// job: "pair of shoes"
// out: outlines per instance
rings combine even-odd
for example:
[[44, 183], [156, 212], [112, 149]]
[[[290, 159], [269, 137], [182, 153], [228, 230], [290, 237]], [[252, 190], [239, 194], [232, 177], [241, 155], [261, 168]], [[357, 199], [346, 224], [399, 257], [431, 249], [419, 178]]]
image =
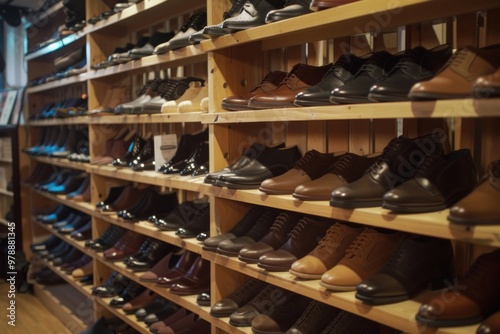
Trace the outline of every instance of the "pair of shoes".
[[[351, 209], [365, 207], [381, 206], [396, 212], [412, 213], [438, 211], [450, 206], [471, 192], [477, 182], [476, 170], [469, 149], [463, 149], [443, 155], [442, 141], [432, 135], [428, 135], [412, 139], [401, 136], [392, 140], [378, 159], [362, 177], [353, 182], [335, 189], [332, 193], [330, 202], [331, 206]], [[457, 179], [463, 181], [457, 183]]]
[[176, 149], [174, 156], [167, 162], [158, 168], [158, 171], [167, 174], [178, 174], [181, 176], [185, 176], [190, 175], [195, 176], [203, 174], [208, 170], [208, 163], [209, 157], [207, 140], [208, 142], [208, 128], [207, 128], [200, 132], [192, 134], [186, 134], [182, 135]]
[[413, 100], [426, 100], [466, 98], [470, 97], [483, 98], [498, 96], [498, 81], [495, 80], [498, 74], [494, 74], [500, 69], [500, 44], [496, 44], [480, 48], [469, 46], [457, 51], [446, 65], [441, 70], [436, 76], [429, 80], [417, 83], [411, 89], [408, 96]]
[[92, 295], [94, 295], [103, 298], [107, 298], [116, 296], [121, 294], [128, 284], [129, 284], [130, 280], [121, 274], [115, 271], [108, 278], [102, 286], [96, 286], [92, 288]]
[[192, 112], [201, 111], [202, 109], [201, 103], [203, 99], [208, 98], [208, 87], [206, 82], [196, 81], [191, 81], [189, 84], [189, 88], [185, 90], [185, 91], [180, 97], [175, 100], [170, 100], [164, 103], [161, 107], [161, 113], [175, 113]]
[[133, 206], [124, 209], [117, 212], [117, 217], [125, 221], [131, 221], [136, 222], [142, 220], [147, 220], [152, 215], [169, 215], [178, 205], [178, 201], [176, 192], [169, 192], [159, 193], [150, 186], [143, 194]]
[[[132, 133], [133, 137], [131, 141], [128, 135], [125, 139], [130, 140], [127, 151], [111, 161], [111, 165], [118, 167], [129, 167], [135, 171], [155, 170], [154, 147], [154, 142], [152, 133], [147, 133], [145, 138], [136, 133]], [[117, 156], [126, 144], [125, 140], [122, 141], [118, 140], [112, 146], [116, 145], [115, 152]], [[102, 161], [106, 162], [110, 159], [105, 159]]]
[[209, 203], [207, 198], [202, 198], [196, 200], [183, 202], [179, 205], [170, 213], [157, 217], [154, 221], [155, 226], [160, 230], [165, 231], [176, 231], [176, 235], [182, 238], [192, 238], [202, 233], [208, 234], [210, 221], [209, 216]]
[[[246, 163], [238, 163], [236, 166], [232, 165], [224, 170], [208, 174], [205, 178], [204, 182], [221, 187], [226, 187], [234, 189], [253, 189], [258, 188], [263, 181], [283, 174], [292, 168], [295, 162], [301, 158], [301, 154], [297, 146], [285, 147], [283, 143], [272, 147], [261, 145], [263, 144], [255, 143], [244, 153], [245, 157], [241, 160]], [[252, 159], [246, 159], [251, 155]]]
[[136, 113], [143, 114], [157, 114], [162, 113], [163, 104], [164, 105], [170, 101], [174, 101], [182, 98], [184, 94], [188, 91], [191, 86], [191, 84], [196, 85], [196, 82], [204, 82], [202, 79], [193, 77], [187, 77], [185, 78], [169, 79], [162, 81], [158, 87], [158, 94], [145, 103], [143, 103], [141, 111]]
[[150, 329], [151, 333], [163, 334], [178, 333], [183, 334], [194, 333], [205, 334], [209, 334], [211, 330], [210, 323], [202, 319], [196, 314], [181, 307], [177, 312], [166, 317], [162, 320], [151, 324]]
[[127, 267], [135, 272], [141, 272], [151, 270], [159, 270], [152, 268], [157, 268], [158, 262], [164, 263], [167, 261], [162, 261], [164, 256], [170, 258], [175, 253], [179, 252], [178, 248], [171, 245], [152, 238], [147, 238], [136, 251], [136, 252], [131, 255], [124, 258], [123, 262]]
[[113, 246], [103, 251], [103, 256], [105, 260], [112, 261], [118, 261], [122, 260], [127, 256], [134, 254], [140, 247], [142, 243], [146, 240], [146, 236], [130, 231], [126, 231], [120, 238]]
[[153, 53], [156, 54], [161, 54], [165, 53], [169, 51], [176, 50], [187, 46], [192, 44], [190, 40], [190, 36], [203, 28], [207, 23], [207, 13], [203, 10], [192, 15], [188, 20], [171, 39], [160, 44], [155, 47]]
[[136, 131], [128, 129], [124, 127], [119, 131], [112, 137], [106, 141], [103, 152], [95, 155], [95, 157], [91, 160], [91, 164], [101, 165], [105, 165], [110, 163], [114, 160], [126, 155], [127, 151], [133, 136], [136, 134]]
[[86, 241], [85, 246], [94, 250], [100, 252], [104, 251], [110, 248], [125, 234], [126, 230], [116, 225], [110, 225], [102, 235], [96, 239]]
[[120, 186], [113, 188], [109, 193], [107, 198], [103, 201], [96, 203], [96, 209], [104, 213], [112, 213], [117, 212], [123, 210], [129, 209], [134, 206], [138, 202], [145, 192], [147, 188], [139, 188], [129, 185], [127, 186]]

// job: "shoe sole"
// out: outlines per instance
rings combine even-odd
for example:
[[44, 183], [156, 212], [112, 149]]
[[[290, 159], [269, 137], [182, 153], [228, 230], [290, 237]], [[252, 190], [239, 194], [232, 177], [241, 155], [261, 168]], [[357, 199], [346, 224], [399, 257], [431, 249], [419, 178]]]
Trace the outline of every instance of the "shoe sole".
[[378, 201], [373, 201], [357, 202], [351, 201], [347, 202], [330, 199], [330, 206], [335, 207], [347, 209], [365, 208], [372, 207], [380, 207], [382, 204], [382, 200]]
[[367, 97], [368, 96], [355, 97], [357, 96], [331, 96], [330, 98], [330, 102], [334, 104], [354, 104], [371, 103], [370, 99], [369, 101]]
[[290, 268], [289, 273], [300, 278], [307, 279], [321, 279], [322, 275], [323, 274], [308, 274], [295, 271], [291, 269]]
[[447, 208], [447, 204], [443, 204], [432, 206], [420, 206], [422, 207], [414, 206], [402, 206], [389, 203], [388, 203], [384, 201], [382, 203], [382, 208], [384, 208], [392, 211], [396, 213], [423, 213], [430, 212], [441, 211]]
[[355, 291], [356, 289], [356, 285], [352, 286], [342, 286], [325, 283], [322, 281], [320, 281], [319, 284], [329, 290], [338, 291]]
[[257, 265], [260, 268], [264, 269], [268, 271], [279, 272], [287, 272], [290, 270], [291, 264], [288, 266], [280, 267], [282, 266], [270, 266], [259, 262]]
[[499, 225], [500, 223], [500, 218], [496, 219], [486, 219], [470, 218], [472, 219], [454, 217], [448, 214], [447, 219], [447, 220], [453, 224], [460, 225], [472, 226], [477, 225]]
[[292, 191], [296, 188], [289, 190], [282, 190], [284, 191], [269, 189], [263, 187], [259, 187], [259, 191], [271, 195], [290, 195], [294, 192]]
[[238, 259], [241, 261], [252, 264], [257, 264], [258, 262], [258, 258], [255, 259], [253, 258], [244, 257], [240, 255], [238, 255]]
[[294, 101], [294, 105], [297, 106], [303, 107], [320, 106], [330, 106], [334, 104], [329, 101], [330, 100], [325, 101], [313, 100], [303, 100], [295, 99]]
[[231, 111], [240, 111], [253, 110], [247, 105], [243, 105], [231, 104], [222, 102], [221, 105], [222, 108]]
[[408, 97], [412, 100], [421, 101], [435, 100], [444, 99], [458, 99], [468, 98], [472, 97], [468, 94], [459, 94], [457, 95], [449, 94], [431, 93], [425, 92], [418, 92], [414, 93], [409, 93]]
[[479, 323], [485, 318], [482, 316], [467, 319], [447, 320], [440, 320], [430, 319], [424, 318], [417, 314], [415, 317], [418, 323], [429, 326], [434, 327], [454, 327], [471, 325]]
[[296, 199], [303, 201], [326, 201], [330, 200], [331, 196], [330, 195], [324, 196], [306, 196], [294, 193], [291, 195]]
[[382, 305], [396, 303], [401, 302], [407, 300], [411, 298], [412, 297], [406, 294], [397, 296], [389, 297], [378, 298], [362, 296], [364, 295], [357, 293], [355, 293], [355, 298], [362, 301], [364, 303], [372, 305]]
[[407, 94], [405, 95], [387, 95], [370, 93], [368, 96], [368, 100], [375, 102], [399, 102], [410, 101], [410, 100]]
[[220, 187], [226, 187], [229, 189], [258, 189], [260, 185], [261, 182], [257, 184], [237, 184], [231, 183], [224, 181], [217, 180], [214, 185]]

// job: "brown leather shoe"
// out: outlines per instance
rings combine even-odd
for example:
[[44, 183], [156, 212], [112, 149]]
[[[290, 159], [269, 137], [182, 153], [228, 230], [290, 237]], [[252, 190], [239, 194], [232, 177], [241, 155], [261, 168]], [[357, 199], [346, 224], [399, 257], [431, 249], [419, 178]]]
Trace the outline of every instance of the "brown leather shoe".
[[125, 304], [124, 304], [122, 308], [125, 313], [129, 314], [134, 312], [141, 308], [142, 308], [148, 305], [153, 302], [157, 295], [156, 293], [148, 289], [137, 296], [129, 302]]
[[174, 267], [165, 275], [157, 279], [156, 285], [160, 287], [170, 288], [173, 284], [180, 280], [186, 273], [199, 256], [194, 253], [189, 251], [185, 251], [181, 256]]
[[288, 271], [293, 263], [307, 254], [316, 246], [318, 242], [325, 234], [327, 230], [333, 223], [331, 220], [314, 220], [304, 216], [292, 230], [288, 239], [279, 249], [262, 255], [259, 259], [258, 266], [269, 271]]
[[226, 317], [231, 315], [235, 311], [249, 302], [249, 301], [266, 287], [266, 283], [258, 279], [251, 278], [240, 287], [227, 296], [218, 301], [211, 307], [210, 314], [215, 317]]
[[302, 216], [298, 213], [288, 212], [282, 212], [276, 218], [268, 233], [257, 242], [242, 248], [239, 252], [238, 259], [248, 263], [258, 263], [260, 257], [265, 254], [274, 251], [284, 244], [291, 230], [295, 227]]
[[293, 197], [305, 201], [310, 201], [329, 200], [331, 196], [332, 191], [337, 188], [359, 179], [364, 173], [377, 159], [380, 153], [375, 153], [365, 156], [361, 156], [351, 153], [347, 153], [339, 157], [339, 159], [330, 169], [327, 173], [315, 180], [304, 183], [296, 187], [293, 193]]
[[106, 260], [113, 261], [118, 261], [123, 259], [127, 256], [135, 253], [146, 239], [146, 236], [132, 231], [127, 231], [113, 247], [104, 251], [103, 255]]
[[500, 203], [500, 159], [491, 163], [488, 169], [488, 172], [474, 191], [450, 208], [448, 219], [452, 224], [471, 225], [496, 225], [500, 224], [500, 208], [498, 204]]
[[280, 71], [272, 71], [267, 74], [259, 85], [252, 90], [248, 93], [240, 96], [230, 96], [223, 99], [221, 104], [222, 108], [227, 110], [232, 111], [246, 110], [251, 109], [248, 105], [249, 100], [254, 96], [262, 93], [276, 89], [281, 82], [286, 77], [287, 73]]
[[358, 1], [360, 0], [312, 0], [310, 7], [311, 10], [322, 10], [339, 6], [349, 3]]
[[500, 44], [498, 44], [478, 49], [471, 46], [465, 48], [457, 51], [445, 67], [432, 79], [415, 84], [410, 91], [409, 95], [410, 99], [419, 100], [452, 99], [470, 97], [474, 83], [481, 76], [493, 73], [500, 65]]
[[325, 236], [321, 239], [319, 243], [310, 253], [293, 263], [289, 272], [298, 277], [305, 279], [320, 279], [325, 272], [336, 265], [345, 255], [348, 248], [359, 234], [363, 231], [363, 227], [353, 227], [340, 223], [334, 223], [327, 231]]
[[170, 270], [169, 268], [169, 264], [172, 258], [173, 253], [168, 253], [149, 270], [144, 273], [140, 276], [139, 275], [139, 280], [145, 282], [156, 282], [159, 278], [164, 276], [167, 275]]
[[476, 332], [476, 334], [487, 334], [500, 333], [500, 311], [494, 313], [490, 316], [484, 321], [483, 321], [479, 327]]
[[293, 168], [283, 174], [276, 177], [264, 180], [261, 184], [259, 190], [265, 193], [273, 195], [288, 194], [292, 194], [297, 186], [318, 178], [325, 174], [339, 158], [343, 153], [321, 153], [315, 150], [312, 150], [307, 152], [300, 160], [295, 163]]
[[264, 92], [256, 95], [249, 100], [248, 107], [259, 109], [276, 108], [286, 108], [295, 107], [294, 103], [295, 97], [298, 93], [313, 85], [318, 84], [328, 70], [333, 65], [331, 64], [319, 67], [305, 64], [296, 64], [281, 83], [275, 90]]
[[357, 285], [363, 280], [377, 273], [392, 256], [404, 236], [403, 232], [386, 231], [380, 232], [370, 228], [366, 228], [360, 235], [359, 234], [346, 251], [346, 255], [341, 259], [337, 265], [323, 274], [321, 278], [320, 285], [328, 289], [339, 291], [354, 291]]
[[184, 276], [170, 287], [170, 292], [177, 295], [187, 295], [198, 294], [203, 292], [209, 290], [210, 286], [210, 262], [201, 258], [201, 256], [199, 256]]
[[384, 195], [383, 200], [382, 207], [396, 212], [407, 213], [416, 213], [438, 211], [443, 210], [456, 202], [470, 193], [477, 183], [477, 174], [473, 159], [469, 149], [462, 149], [450, 153], [443, 156], [439, 155], [433, 155], [426, 157], [418, 168], [414, 177], [396, 188], [389, 191]]
[[482, 99], [500, 97], [500, 67], [496, 71], [491, 74], [481, 76], [474, 82], [472, 94], [474, 98]]
[[447, 327], [464, 326], [479, 323], [487, 315], [496, 310], [500, 296], [500, 286], [498, 283], [500, 280], [500, 251], [498, 249], [490, 253], [483, 254], [477, 258], [469, 272], [454, 285], [443, 291], [436, 297], [422, 304], [416, 316], [416, 320], [420, 323], [434, 327]]
[[122, 210], [133, 207], [143, 195], [147, 188], [143, 189], [131, 186], [127, 186], [120, 195], [113, 203], [104, 205], [100, 208], [103, 213], [114, 212]]

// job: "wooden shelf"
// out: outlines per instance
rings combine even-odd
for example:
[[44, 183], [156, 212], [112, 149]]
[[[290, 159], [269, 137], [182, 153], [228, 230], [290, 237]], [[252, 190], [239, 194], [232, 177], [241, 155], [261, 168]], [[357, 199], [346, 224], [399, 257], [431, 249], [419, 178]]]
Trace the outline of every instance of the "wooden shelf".
[[91, 118], [88, 116], [76, 116], [78, 117], [58, 118], [49, 119], [35, 120], [31, 120], [27, 123], [31, 126], [55, 126], [60, 125], [83, 124], [89, 124]]
[[95, 253], [94, 251], [86, 247], [85, 246], [85, 241], [79, 241], [72, 238], [67, 235], [60, 233], [49, 225], [36, 221], [34, 218], [31, 220], [40, 226], [46, 231], [64, 241], [80, 251], [91, 257], [94, 257]]
[[0, 225], [7, 226], [8, 228], [9, 224], [9, 221], [5, 220], [7, 219], [1, 218], [0, 219]]
[[13, 161], [13, 159], [12, 158], [8, 158], [0, 157], [0, 162], [7, 163], [12, 163]]
[[282, 47], [360, 34], [372, 30], [376, 32], [414, 23], [418, 23], [429, 20], [442, 18], [444, 15], [448, 17], [497, 7], [500, 5], [497, 0], [480, 0], [476, 1], [460, 0], [442, 0], [437, 3], [432, 0], [404, 0], [389, 4], [386, 0], [369, 0], [356, 2], [340, 6], [253, 28], [207, 40], [201, 42], [202, 49], [206, 51], [214, 51], [252, 42], [260, 42], [263, 50], [276, 49]]
[[201, 116], [202, 123], [209, 124], [259, 122], [294, 121], [337, 120], [370, 119], [420, 118], [438, 118], [459, 117], [470, 118], [499, 116], [498, 106], [500, 102], [499, 98], [481, 100], [469, 99], [443, 100], [419, 102], [401, 102], [335, 105], [330, 106], [257, 110], [209, 113]]
[[[31, 61], [37, 58], [50, 54], [59, 50], [74, 43], [80, 39], [85, 37], [85, 32], [78, 32], [71, 35], [67, 36], [52, 43], [32, 53], [25, 55], [25, 61]], [[29, 93], [29, 88], [28, 91]]]
[[438, 333], [447, 334], [474, 333], [478, 326], [471, 326], [448, 328], [426, 328], [419, 326], [412, 316], [416, 314], [420, 305], [434, 295], [440, 293], [440, 291], [432, 292], [430, 291], [422, 293], [412, 300], [387, 305], [373, 306], [367, 305], [356, 299], [353, 292], [337, 292], [329, 291], [319, 285], [319, 280], [301, 280], [292, 275], [287, 272], [269, 272], [260, 268], [255, 264], [248, 264], [239, 260], [221, 255], [216, 253], [203, 251], [202, 257], [215, 263], [268, 283], [305, 296], [375, 321], [400, 330], [406, 333]]
[[189, 113], [174, 113], [164, 114], [142, 115], [121, 115], [107, 114], [103, 115], [89, 116], [89, 124], [139, 124], [162, 123], [201, 122], [202, 112], [191, 112]]
[[252, 204], [278, 208], [302, 213], [306, 215], [312, 215], [357, 223], [402, 231], [406, 232], [462, 241], [495, 247], [500, 247], [498, 236], [500, 232], [500, 226], [483, 226], [469, 227], [453, 225], [447, 221], [448, 210], [437, 212], [417, 214], [396, 214], [380, 207], [355, 209], [354, 210], [330, 207], [328, 201], [302, 201], [294, 199], [291, 195], [268, 195], [257, 190], [237, 190], [212, 186], [211, 188], [206, 189], [205, 194], [210, 194], [217, 197], [235, 200]]
[[[34, 14], [30, 15], [30, 20], [27, 20], [24, 25], [24, 29], [27, 29], [34, 25], [38, 24], [39, 22], [43, 22], [51, 17], [55, 16], [55, 13], [62, 9], [63, 9], [64, 6], [62, 1], [58, 2], [57, 2], [52, 6], [46, 10], [42, 11], [35, 12]], [[35, 14], [39, 13], [39, 15]]]
[[[75, 294], [72, 286], [66, 284], [46, 286], [35, 283], [34, 286], [34, 294], [44, 305], [48, 309], [68, 328], [68, 333], [78, 333], [86, 329], [88, 325], [86, 322], [90, 323], [94, 320], [88, 317], [89, 312], [83, 312], [87, 317], [86, 319], [82, 319], [77, 316], [78, 313], [82, 314], [81, 310], [91, 306], [91, 301], [83, 296], [79, 293]], [[72, 331], [69, 331], [70, 327]]]
[[105, 166], [93, 166], [92, 173], [98, 175], [113, 178], [134, 182], [149, 184], [189, 191], [204, 193], [209, 186], [203, 183], [204, 177], [196, 177], [186, 176], [184, 177], [176, 175], [165, 175], [155, 171], [149, 171], [137, 172], [130, 169], [107, 165]]
[[154, 225], [146, 221], [142, 221], [134, 223], [122, 221], [117, 218], [116, 214], [110, 215], [100, 214], [96, 214], [95, 217], [101, 219], [110, 223], [124, 228], [165, 242], [185, 249], [192, 252], [199, 254], [201, 251], [201, 243], [197, 242], [195, 238], [184, 239], [176, 236], [174, 231], [161, 231], [157, 229]]
[[77, 290], [84, 296], [89, 299], [93, 298], [91, 290], [92, 286], [93, 285], [83, 285], [79, 283], [78, 279], [74, 279], [72, 275], [69, 275], [64, 272], [50, 262], [46, 260], [43, 260], [44, 264], [48, 267], [55, 273], [62, 278], [69, 284]]
[[174, 17], [202, 8], [206, 7], [206, 1], [200, 0], [193, 0], [189, 1], [179, 0], [148, 0], [129, 7], [120, 12], [94, 24], [87, 24], [84, 33], [92, 33], [99, 32], [104, 29], [106, 34], [114, 32], [125, 32], [129, 33], [137, 30], [137, 27], [150, 25], [154, 23], [163, 21], [170, 17]]
[[72, 76], [49, 82], [35, 86], [27, 88], [27, 93], [29, 94], [42, 92], [53, 89], [67, 86], [73, 84], [85, 82], [87, 81], [87, 73], [83, 73], [78, 75]]
[[3, 195], [10, 197], [13, 197], [14, 195], [14, 193], [10, 191], [9, 191], [6, 189], [0, 188], [0, 194]]
[[77, 202], [70, 200], [66, 199], [65, 195], [56, 195], [46, 192], [34, 189], [33, 191], [53, 201], [67, 206], [77, 210], [91, 216], [95, 216], [97, 213], [94, 206], [92, 204], [84, 202]]
[[48, 157], [30, 156], [32, 159], [38, 161], [42, 163], [58, 166], [60, 167], [67, 168], [84, 171], [86, 172], [90, 172], [91, 166], [87, 163], [71, 161], [65, 158], [54, 158]]
[[124, 313], [121, 309], [113, 307], [109, 305], [110, 301], [114, 298], [103, 298], [95, 297], [94, 299], [100, 307], [104, 308], [110, 312], [115, 316], [122, 320], [132, 327], [140, 333], [143, 334], [147, 334], [151, 333], [145, 323], [137, 321], [134, 314], [128, 314]]
[[125, 63], [91, 71], [88, 76], [88, 79], [96, 79], [110, 76], [118, 74], [122, 75], [126, 73], [130, 75], [140, 72], [143, 72], [151, 69], [151, 67], [161, 65], [167, 65], [170, 67], [175, 67], [204, 62], [206, 62], [207, 58], [206, 52], [201, 49], [199, 45], [191, 45], [180, 49], [168, 52], [163, 54], [144, 57], [137, 60], [131, 61]]

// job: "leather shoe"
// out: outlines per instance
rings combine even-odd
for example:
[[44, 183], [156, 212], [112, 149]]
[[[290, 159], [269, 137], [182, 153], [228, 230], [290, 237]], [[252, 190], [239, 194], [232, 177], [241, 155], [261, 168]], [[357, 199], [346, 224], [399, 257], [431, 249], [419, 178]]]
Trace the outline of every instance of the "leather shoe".
[[121, 274], [117, 272], [113, 272], [102, 286], [97, 286], [92, 288], [92, 295], [98, 296], [102, 298], [107, 298], [116, 296], [122, 293], [124, 289], [128, 286], [130, 280]]
[[363, 317], [354, 314], [346, 311], [340, 311], [333, 319], [321, 333], [321, 334], [334, 333], [352, 333], [375, 334], [381, 334], [380, 324]]
[[314, 300], [309, 303], [307, 308], [291, 327], [283, 334], [296, 334], [317, 333], [326, 334], [330, 332], [322, 332], [331, 321], [331, 319], [335, 318], [338, 314], [340, 310], [333, 307]]
[[307, 14], [313, 12], [309, 8], [311, 0], [287, 0], [283, 9], [278, 9], [272, 10], [266, 15], [265, 23], [270, 23], [279, 21]]
[[479, 99], [496, 98], [500, 97], [500, 68], [494, 72], [487, 75], [481, 76], [474, 82], [472, 92], [473, 97]]
[[130, 281], [130, 282], [120, 295], [113, 298], [109, 303], [110, 306], [117, 308], [122, 308], [125, 304], [129, 302], [140, 294], [146, 290], [146, 288], [137, 283], [133, 281]]
[[417, 170], [414, 177], [401, 185], [387, 192], [383, 197], [382, 207], [396, 212], [409, 213], [417, 213], [443, 210], [456, 202], [470, 193], [477, 183], [477, 175], [474, 163], [469, 149], [462, 149], [443, 156], [437, 155], [433, 155], [426, 157]]
[[226, 297], [225, 297], [213, 304], [210, 310], [210, 315], [216, 317], [228, 317], [235, 311], [246, 304], [263, 289], [266, 285], [262, 280], [251, 278], [241, 286]]
[[210, 287], [210, 262], [206, 260], [205, 261], [200, 255], [194, 262], [190, 268], [183, 277], [176, 281], [170, 288], [170, 292], [177, 295], [187, 295], [198, 294], [208, 290]]
[[[497, 284], [500, 279], [500, 251], [496, 250], [492, 252], [480, 255], [475, 261], [471, 268], [464, 277], [459, 279], [457, 284], [442, 291], [439, 296], [426, 302], [421, 305], [415, 319], [420, 323], [428, 326], [437, 327], [450, 327], [471, 325], [482, 321], [485, 316], [497, 310], [498, 302], [500, 298], [500, 286]], [[453, 300], [452, 303], [443, 304], [443, 300]]]
[[253, 1], [247, 1], [240, 10], [240, 14], [235, 17], [225, 19], [222, 24], [222, 27], [226, 29], [238, 30], [242, 30], [247, 29], [265, 24], [265, 20], [268, 13], [272, 10], [276, 9], [276, 7], [266, 0], [255, 0]]
[[156, 285], [160, 287], [170, 288], [170, 287], [184, 276], [191, 267], [195, 261], [199, 257], [194, 252], [185, 251], [178, 260], [174, 267], [170, 269], [168, 273], [161, 277], [157, 279]]
[[487, 334], [500, 333], [500, 312], [498, 311], [497, 311], [483, 321], [479, 327], [476, 332], [476, 334]]
[[437, 289], [444, 288], [447, 282], [452, 281], [454, 270], [453, 248], [449, 240], [425, 237], [426, 236], [415, 236], [404, 239], [392, 257], [384, 267], [375, 275], [362, 281], [356, 288], [356, 298], [366, 303], [376, 305], [395, 303], [409, 299], [428, 284], [431, 289]]
[[469, 225], [496, 225], [500, 224], [500, 209], [498, 205], [500, 198], [500, 160], [496, 160], [489, 165], [487, 174], [482, 179], [476, 188], [471, 193], [451, 207], [449, 212], [448, 219], [452, 224]]
[[358, 1], [360, 0], [312, 0], [310, 7], [313, 10], [322, 10], [339, 6]]

